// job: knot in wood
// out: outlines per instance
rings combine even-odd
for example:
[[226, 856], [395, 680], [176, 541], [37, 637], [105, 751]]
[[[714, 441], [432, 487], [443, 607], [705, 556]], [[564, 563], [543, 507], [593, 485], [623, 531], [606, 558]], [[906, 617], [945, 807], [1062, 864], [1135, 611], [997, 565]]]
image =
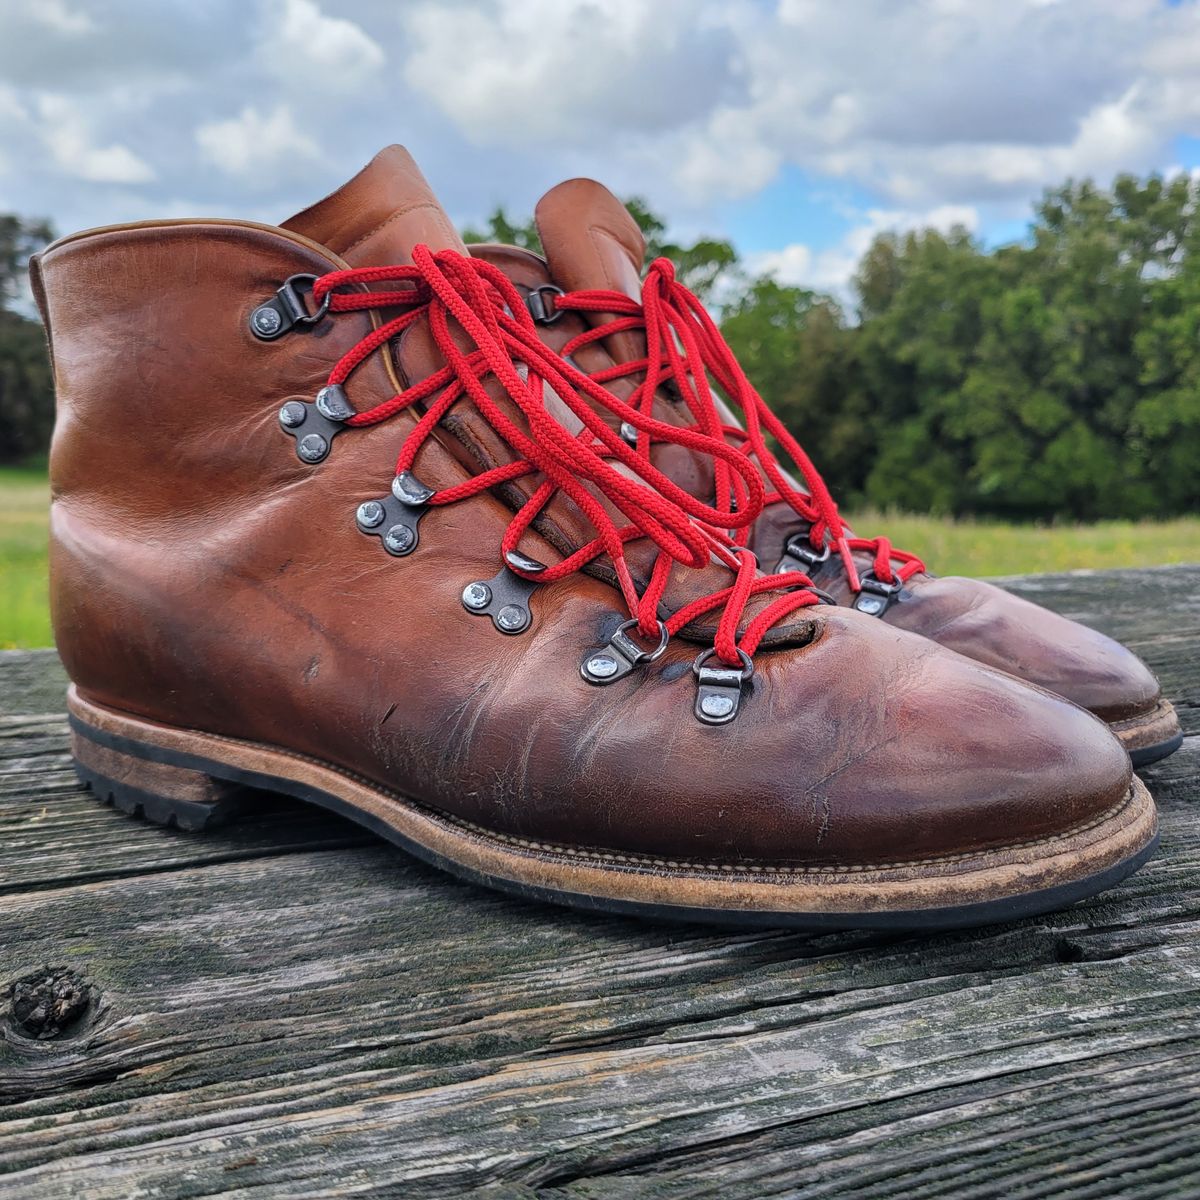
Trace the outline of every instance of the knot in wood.
[[12, 1020], [14, 1028], [25, 1037], [37, 1040], [49, 1040], [61, 1035], [80, 1022], [91, 1006], [93, 989], [79, 974], [66, 968], [44, 967], [15, 981], [10, 988]]

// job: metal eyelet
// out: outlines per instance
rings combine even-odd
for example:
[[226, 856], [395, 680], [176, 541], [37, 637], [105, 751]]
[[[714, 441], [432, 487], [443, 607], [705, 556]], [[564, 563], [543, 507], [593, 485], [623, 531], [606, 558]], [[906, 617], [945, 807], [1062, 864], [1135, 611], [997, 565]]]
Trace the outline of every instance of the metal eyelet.
[[738, 713], [744, 685], [752, 678], [755, 668], [750, 656], [743, 650], [737, 649], [741, 664], [739, 669], [729, 668], [723, 664], [719, 667], [709, 667], [704, 664], [717, 653], [714, 647], [702, 652], [693, 663], [693, 671], [698, 681], [695, 711], [696, 718], [707, 725], [723, 725], [732, 722]]
[[[524, 632], [532, 625], [532, 614], [529, 601], [538, 584], [516, 574], [506, 566], [493, 579], [485, 581], [477, 581], [467, 584], [461, 595], [463, 607], [472, 614], [490, 616], [495, 628], [503, 634], [516, 635]], [[544, 564], [537, 565], [544, 570]]]
[[530, 574], [537, 574], [547, 569], [545, 564], [519, 551], [510, 551], [505, 554], [505, 563], [515, 571]]
[[258, 340], [273, 341], [295, 327], [310, 327], [319, 321], [328, 313], [332, 298], [332, 291], [327, 293], [315, 311], [310, 313], [302, 298], [304, 292], [311, 294], [313, 286], [320, 276], [302, 273], [291, 276], [277, 291], [273, 298], [255, 307], [249, 318], [250, 330]]
[[547, 302], [546, 296], [562, 296], [566, 294], [564, 289], [552, 284], [543, 284], [530, 290], [526, 298], [526, 305], [535, 323], [542, 325], [549, 325], [554, 323], [562, 317], [565, 310], [558, 309]]
[[345, 428], [342, 420], [332, 418], [323, 411], [320, 392], [316, 403], [289, 400], [280, 409], [278, 415], [279, 423], [284, 432], [295, 440], [296, 455], [304, 463], [314, 465], [324, 460], [330, 452], [333, 439]]
[[860, 576], [860, 590], [850, 607], [871, 616], [882, 617], [894, 602], [902, 598], [904, 583], [898, 577], [890, 584], [881, 580], [871, 571]]
[[619, 435], [622, 440], [632, 448], [636, 449], [638, 444], [639, 431], [635, 426], [628, 422], [622, 421], [619, 427]]
[[393, 478], [391, 490], [394, 497], [403, 504], [409, 507], [420, 508], [426, 506], [428, 502], [435, 494], [435, 490], [422, 482], [410, 471], [402, 471]]
[[356, 509], [356, 525], [362, 533], [380, 538], [383, 547], [392, 557], [405, 557], [417, 549], [419, 522], [429, 509], [428, 502], [436, 493], [409, 472], [404, 472], [393, 480], [391, 495], [365, 501]]
[[315, 403], [318, 410], [321, 414], [330, 420], [341, 423], [356, 415], [355, 411], [350, 402], [342, 385], [336, 384], [330, 384], [321, 388], [316, 394]]
[[649, 651], [643, 649], [629, 637], [627, 631], [638, 626], [639, 622], [635, 618], [622, 623], [613, 634], [606, 646], [586, 655], [580, 667], [581, 676], [587, 683], [599, 686], [607, 685], [628, 675], [638, 666], [657, 661], [666, 650], [670, 640], [670, 634], [664, 621], [657, 621], [659, 640], [654, 649]]
[[776, 566], [775, 573], [798, 571], [807, 574], [811, 568], [829, 560], [831, 553], [831, 545], [826, 541], [820, 552], [814, 549], [808, 539], [807, 534], [798, 533], [789, 538], [785, 545], [783, 554]]

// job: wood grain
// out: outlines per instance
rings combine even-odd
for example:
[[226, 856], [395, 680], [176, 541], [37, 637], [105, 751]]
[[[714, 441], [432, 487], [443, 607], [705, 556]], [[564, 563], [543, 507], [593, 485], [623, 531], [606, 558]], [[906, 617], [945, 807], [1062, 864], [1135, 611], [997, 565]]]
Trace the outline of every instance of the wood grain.
[[[1123, 636], [1159, 671], [1191, 735], [1178, 755], [1144, 774], [1162, 809], [1163, 852], [1128, 882], [1088, 903], [1037, 921], [933, 937], [730, 933], [577, 914], [505, 899], [444, 878], [328, 815], [284, 804], [254, 822], [193, 836], [155, 828], [101, 808], [77, 790], [67, 761], [61, 671], [51, 653], [0, 655], [0, 1121], [0, 1195], [18, 1197], [488, 1196], [494, 1200], [615, 1200], [626, 1197], [1196, 1197], [1200, 1182], [1200, 567], [1006, 580], [1024, 594]], [[74, 1030], [46, 1041], [22, 1036], [7, 1009], [7, 984], [43, 968], [75, 971], [93, 986], [93, 1007]]]

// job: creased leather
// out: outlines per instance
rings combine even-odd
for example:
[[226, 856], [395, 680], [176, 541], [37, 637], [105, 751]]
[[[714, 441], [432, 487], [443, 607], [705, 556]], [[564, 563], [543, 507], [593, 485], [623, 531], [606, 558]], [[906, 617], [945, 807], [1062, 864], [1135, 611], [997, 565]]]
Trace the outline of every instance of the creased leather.
[[[353, 266], [410, 263], [413, 245], [426, 244], [432, 250], [467, 251], [412, 157], [399, 145], [382, 151], [345, 186], [286, 222], [283, 227], [322, 243]], [[467, 400], [455, 405], [437, 433], [442, 446], [472, 474], [514, 461], [519, 457]], [[555, 562], [594, 539], [595, 529], [569, 496], [556, 495], [534, 526], [555, 549], [546, 562]], [[661, 614], [664, 618], [690, 602], [729, 586], [734, 578], [728, 569], [715, 561], [705, 569], [673, 571], [662, 600]], [[421, 321], [396, 341], [395, 362], [403, 381], [416, 384], [444, 364], [427, 322]], [[812, 637], [812, 619], [802, 611], [770, 628], [763, 641], [767, 645], [801, 645]], [[647, 539], [628, 545], [627, 558], [634, 580], [644, 587], [657, 557], [657, 547]], [[583, 424], [549, 388], [545, 392], [547, 410], [569, 431], [577, 434]], [[497, 491], [514, 510], [536, 490], [539, 477], [531, 476]], [[706, 616], [686, 626], [680, 635], [704, 645], [712, 644], [716, 620]], [[493, 379], [487, 383], [490, 394], [516, 424], [527, 430], [526, 418]], [[766, 593], [747, 605], [742, 628], [776, 597]], [[603, 558], [586, 570], [613, 585], [617, 575]], [[588, 489], [620, 526], [628, 521], [597, 489]], [[464, 334], [459, 344], [470, 348]]]

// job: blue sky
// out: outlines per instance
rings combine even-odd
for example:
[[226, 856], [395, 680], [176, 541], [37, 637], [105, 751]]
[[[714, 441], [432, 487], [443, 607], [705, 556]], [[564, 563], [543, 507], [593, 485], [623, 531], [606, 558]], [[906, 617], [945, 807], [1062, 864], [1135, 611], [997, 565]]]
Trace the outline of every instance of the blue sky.
[[1200, 7], [1192, 0], [594, 0], [359, 0], [352, 6], [328, 0], [0, 0], [0, 209], [49, 216], [60, 230], [153, 216], [224, 215], [276, 222], [334, 188], [388, 141], [408, 144], [456, 221], [476, 222], [497, 203], [524, 215], [545, 189], [569, 175], [591, 174], [624, 195], [645, 196], [681, 236], [709, 233], [731, 237], [752, 267], [843, 295], [857, 258], [880, 229], [964, 224], [990, 245], [1022, 236], [1037, 195], [1071, 175], [1109, 180], [1116, 172], [1192, 171], [1200, 166]]

